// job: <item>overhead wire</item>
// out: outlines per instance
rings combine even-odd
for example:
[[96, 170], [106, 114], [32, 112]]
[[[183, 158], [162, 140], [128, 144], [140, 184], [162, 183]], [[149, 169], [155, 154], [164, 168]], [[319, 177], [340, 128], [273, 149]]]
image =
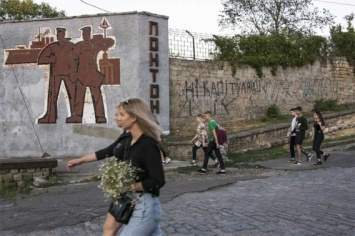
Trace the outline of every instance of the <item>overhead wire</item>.
[[[19, 90], [23, 100], [25, 106], [31, 123], [36, 137], [39, 144], [40, 148], [42, 152], [43, 154], [44, 152], [44, 150], [41, 143], [37, 132], [31, 115], [29, 109], [29, 108], [26, 102], [25, 97], [22, 90], [17, 76], [12, 65], [11, 64], [11, 69], [18, 86]], [[0, 34], [0, 39], [2, 44], [5, 50], [5, 44]]]
[[81, 2], [88, 5], [98, 9], [102, 11], [104, 11], [108, 13], [112, 13], [111, 12], [104, 9], [96, 6], [92, 4], [86, 2], [82, 0], [80, 0]]
[[313, 1], [320, 2], [321, 2], [333, 4], [343, 5], [346, 6], [344, 5], [349, 6], [354, 6], [355, 8], [355, 4], [345, 3], [336, 2], [323, 0], [315, 0]]

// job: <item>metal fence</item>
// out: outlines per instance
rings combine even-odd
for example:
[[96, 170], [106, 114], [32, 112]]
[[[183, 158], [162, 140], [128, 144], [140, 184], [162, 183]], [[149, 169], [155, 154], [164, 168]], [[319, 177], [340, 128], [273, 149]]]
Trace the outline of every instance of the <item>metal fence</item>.
[[210, 34], [205, 34], [190, 32], [186, 30], [174, 29], [169, 28], [169, 56], [173, 58], [179, 58], [195, 60], [204, 60], [213, 58], [212, 53], [216, 52], [216, 46], [214, 42], [205, 40], [214, 39], [214, 35]]

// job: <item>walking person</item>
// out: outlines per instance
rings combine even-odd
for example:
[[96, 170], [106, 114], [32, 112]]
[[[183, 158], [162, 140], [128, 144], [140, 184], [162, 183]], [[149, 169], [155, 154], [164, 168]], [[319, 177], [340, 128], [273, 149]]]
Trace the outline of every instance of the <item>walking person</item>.
[[[128, 193], [134, 196], [137, 196], [143, 193], [136, 203], [132, 216], [128, 224], [123, 227], [120, 235], [163, 235], [160, 227], [161, 213], [161, 207], [159, 199], [160, 189], [165, 183], [164, 171], [161, 162], [160, 150], [158, 144], [160, 140], [160, 129], [148, 107], [144, 101], [138, 98], [132, 98], [121, 102], [117, 108], [115, 116], [116, 123], [128, 132], [124, 142], [118, 140], [107, 148], [80, 158], [69, 161], [67, 165], [69, 169], [77, 165], [98, 160], [112, 155], [121, 160], [129, 160], [140, 170], [135, 179], [135, 193]], [[103, 231], [103, 236], [116, 235], [122, 224], [115, 221], [115, 217], [108, 213], [104, 224]]]
[[324, 139], [324, 133], [323, 133], [326, 127], [324, 119], [322, 115], [319, 111], [315, 111], [314, 114], [313, 133], [313, 144], [312, 148], [315, 152], [317, 156], [317, 160], [314, 165], [322, 165], [321, 157], [322, 155], [325, 162], [329, 156], [329, 153], [324, 153], [320, 148], [321, 145]]
[[207, 110], [204, 114], [206, 119], [208, 120], [208, 127], [212, 134], [211, 134], [207, 148], [205, 152], [204, 160], [202, 168], [197, 171], [197, 172], [201, 174], [205, 174], [208, 163], [209, 157], [212, 154], [213, 150], [218, 159], [220, 167], [220, 171], [216, 172], [216, 174], [226, 174], [224, 161], [223, 159], [219, 149], [220, 145], [218, 142], [218, 138], [217, 136], [216, 129], [218, 129], [218, 125], [215, 120], [214, 121], [211, 117], [211, 112]]
[[[206, 151], [208, 142], [208, 138], [204, 123], [203, 122], [203, 116], [202, 114], [198, 114], [196, 117], [197, 125], [196, 135], [191, 139], [190, 143], [192, 143], [194, 144], [192, 148], [192, 159], [191, 164], [192, 166], [196, 166], [197, 165], [196, 160], [197, 154], [197, 150], [201, 148], [202, 148], [205, 154]], [[218, 166], [218, 161], [216, 157], [211, 153], [210, 157], [215, 161], [215, 166]]]
[[[300, 165], [302, 164], [302, 146], [301, 146], [305, 137], [306, 130], [308, 129], [308, 124], [307, 120], [302, 114], [302, 108], [299, 106], [295, 108], [295, 110], [297, 115], [296, 124], [294, 131], [292, 131], [296, 133], [296, 138], [295, 142], [297, 150], [298, 158], [298, 160], [293, 164]], [[307, 155], [307, 161], [309, 162], [311, 159], [313, 155], [311, 154], [309, 155]]]
[[290, 154], [291, 158], [290, 158], [289, 162], [294, 162], [295, 160], [295, 149], [296, 133], [292, 131], [296, 130], [295, 129], [297, 117], [296, 110], [295, 108], [291, 108], [290, 110], [290, 114], [293, 118], [291, 122], [291, 124], [289, 130], [287, 134], [287, 137], [289, 137], [289, 144]]

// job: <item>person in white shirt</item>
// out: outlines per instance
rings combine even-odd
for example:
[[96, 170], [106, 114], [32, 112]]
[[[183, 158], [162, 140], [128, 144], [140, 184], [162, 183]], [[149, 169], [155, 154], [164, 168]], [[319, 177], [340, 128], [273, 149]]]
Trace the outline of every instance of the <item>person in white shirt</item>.
[[291, 108], [290, 110], [290, 114], [293, 118], [291, 122], [291, 125], [288, 132], [287, 133], [287, 137], [289, 137], [289, 144], [290, 154], [291, 158], [290, 158], [289, 162], [294, 162], [295, 160], [295, 147], [296, 133], [294, 132], [296, 124], [297, 115], [295, 111], [295, 108]]

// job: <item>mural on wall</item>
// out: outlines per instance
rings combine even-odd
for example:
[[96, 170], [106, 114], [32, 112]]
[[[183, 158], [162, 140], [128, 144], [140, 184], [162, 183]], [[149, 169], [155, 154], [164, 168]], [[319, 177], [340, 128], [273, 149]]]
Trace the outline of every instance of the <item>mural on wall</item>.
[[[43, 116], [36, 121], [40, 124], [56, 123], [58, 115], [57, 106], [58, 98], [62, 82], [68, 96], [70, 111], [70, 115], [66, 120], [67, 123], [83, 123], [85, 97], [87, 88], [90, 90], [96, 123], [106, 123], [102, 85], [116, 85], [120, 84], [120, 58], [108, 58], [108, 51], [115, 46], [115, 37], [107, 37], [106, 31], [111, 28], [106, 18], [103, 19], [98, 27], [103, 30], [103, 34], [96, 34], [92, 35], [92, 26], [85, 26], [80, 29], [82, 36], [76, 40], [66, 37], [68, 33], [65, 27], [56, 27], [56, 36], [52, 35], [50, 28], [46, 27], [40, 29], [37, 40], [30, 42], [30, 47], [19, 46], [15, 49], [6, 49], [7, 57], [5, 61], [5, 65], [25, 64], [35, 63], [39, 65], [49, 65], [49, 73], [48, 82], [47, 105]], [[54, 41], [55, 36], [57, 40]]]

